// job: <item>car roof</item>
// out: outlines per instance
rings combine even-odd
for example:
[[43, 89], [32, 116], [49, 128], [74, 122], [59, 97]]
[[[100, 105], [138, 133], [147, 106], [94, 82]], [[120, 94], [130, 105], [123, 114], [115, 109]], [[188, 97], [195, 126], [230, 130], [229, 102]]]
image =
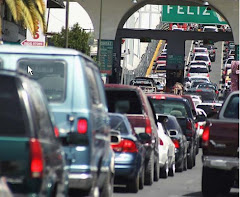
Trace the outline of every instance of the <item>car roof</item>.
[[200, 60], [198, 61], [191, 61], [190, 64], [193, 63], [203, 63], [207, 65], [206, 61]]
[[153, 98], [157, 98], [162, 99], [169, 98], [184, 99], [179, 95], [172, 94], [162, 93], [158, 93], [154, 94], [150, 93], [146, 93], [147, 96]]
[[141, 90], [138, 86], [127, 85], [117, 84], [106, 84], [103, 86], [107, 89], [122, 89], [127, 90], [125, 89], [132, 90], [138, 90], [136, 91]]
[[194, 47], [194, 49], [203, 49], [207, 50], [207, 48], [203, 47]]
[[203, 65], [190, 65], [190, 68], [207, 68], [207, 66]]
[[195, 56], [210, 56], [206, 53], [202, 53], [199, 52], [195, 53]]

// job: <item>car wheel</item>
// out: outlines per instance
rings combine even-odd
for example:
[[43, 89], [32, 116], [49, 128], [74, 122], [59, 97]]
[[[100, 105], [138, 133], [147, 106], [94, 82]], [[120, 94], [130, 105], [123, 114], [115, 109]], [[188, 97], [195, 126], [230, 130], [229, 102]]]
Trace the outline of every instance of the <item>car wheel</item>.
[[171, 165], [171, 167], [169, 169], [168, 176], [169, 176], [173, 177], [175, 174], [175, 164], [174, 161]]
[[113, 195], [113, 182], [114, 178], [111, 172], [110, 173], [109, 171], [108, 176], [105, 181], [100, 193], [100, 197], [112, 197]]
[[186, 171], [187, 171], [187, 157], [185, 155], [184, 159], [184, 163], [183, 170]]
[[192, 169], [193, 165], [193, 151], [191, 148], [191, 151], [189, 155], [187, 155], [187, 167], [188, 169]]
[[196, 164], [196, 155], [194, 150], [193, 157], [193, 168]]
[[154, 176], [154, 162], [153, 153], [150, 157], [150, 159], [146, 162], [145, 173], [145, 177], [144, 184], [147, 185], [152, 185]]
[[160, 177], [163, 178], [167, 178], [168, 176], [169, 169], [168, 164], [168, 162], [166, 162], [164, 166], [161, 168], [160, 169]]
[[159, 163], [159, 159], [157, 159], [154, 165], [154, 181], [158, 182], [157, 181], [159, 180], [159, 176], [160, 172], [159, 173], [160, 168]]
[[176, 168], [176, 172], [182, 172], [184, 168], [184, 158], [183, 158], [179, 167]]
[[133, 179], [129, 180], [128, 184], [127, 185], [127, 191], [131, 193], [137, 193], [139, 190], [139, 173], [135, 179]]
[[143, 189], [144, 187], [145, 171], [145, 164], [143, 164], [142, 169], [141, 175], [139, 181], [139, 189]]

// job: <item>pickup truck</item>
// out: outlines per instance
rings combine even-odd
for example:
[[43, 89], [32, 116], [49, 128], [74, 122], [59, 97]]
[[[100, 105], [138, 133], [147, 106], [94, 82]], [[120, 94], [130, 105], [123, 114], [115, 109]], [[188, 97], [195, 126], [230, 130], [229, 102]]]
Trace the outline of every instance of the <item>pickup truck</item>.
[[202, 159], [203, 163], [202, 178], [202, 192], [204, 197], [209, 196], [215, 196], [219, 194], [226, 196], [230, 191], [231, 187], [238, 186], [239, 182], [239, 91], [235, 91], [230, 94], [226, 99], [223, 105], [218, 114], [216, 119], [208, 119], [202, 136], [202, 142], [203, 154]]

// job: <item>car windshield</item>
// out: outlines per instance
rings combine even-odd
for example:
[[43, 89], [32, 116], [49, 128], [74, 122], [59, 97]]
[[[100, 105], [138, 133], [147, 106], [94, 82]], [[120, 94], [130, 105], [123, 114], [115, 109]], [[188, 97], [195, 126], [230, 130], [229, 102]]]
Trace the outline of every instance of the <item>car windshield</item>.
[[194, 49], [194, 52], [206, 52], [206, 50], [204, 49]]
[[211, 84], [203, 83], [205, 84], [200, 84], [196, 87], [199, 88], [210, 88], [214, 90], [215, 90], [215, 87]]
[[204, 62], [193, 62], [189, 64], [192, 65], [205, 65], [206, 67], [206, 63]]
[[166, 66], [159, 66], [158, 65], [157, 70], [166, 70]]
[[214, 28], [204, 28], [204, 32], [216, 32], [216, 29]]
[[20, 99], [14, 78], [5, 76], [1, 76], [0, 81], [0, 90], [1, 94], [0, 95], [0, 123], [1, 121], [0, 128], [0, 136], [25, 136], [26, 132], [26, 128], [24, 122], [23, 109], [21, 106]]
[[34, 59], [21, 59], [18, 63], [18, 67], [25, 72], [30, 68], [31, 68], [33, 74], [29, 76], [39, 83], [42, 87], [46, 95], [49, 102], [63, 102], [65, 99], [66, 77], [66, 65], [64, 61], [60, 60], [45, 60], [41, 59], [41, 61]]
[[209, 61], [208, 57], [206, 56], [196, 56], [195, 59], [197, 61]]
[[113, 129], [119, 131], [120, 131], [121, 134], [128, 134], [128, 131], [123, 119], [121, 117], [112, 115], [108, 117], [110, 117], [110, 125], [111, 129]]
[[194, 88], [198, 85], [204, 81], [193, 81], [191, 85], [192, 88]]
[[196, 68], [192, 67], [191, 69], [190, 67], [189, 73], [208, 73], [208, 69], [207, 68], [197, 67]]
[[158, 60], [159, 61], [163, 60], [164, 62], [166, 59], [166, 57], [158, 57], [157, 61]]
[[169, 115], [169, 114], [174, 116], [177, 117], [184, 117], [188, 116], [184, 103], [182, 102], [172, 100], [156, 99], [151, 99], [152, 103], [156, 113], [161, 114], [165, 114]]

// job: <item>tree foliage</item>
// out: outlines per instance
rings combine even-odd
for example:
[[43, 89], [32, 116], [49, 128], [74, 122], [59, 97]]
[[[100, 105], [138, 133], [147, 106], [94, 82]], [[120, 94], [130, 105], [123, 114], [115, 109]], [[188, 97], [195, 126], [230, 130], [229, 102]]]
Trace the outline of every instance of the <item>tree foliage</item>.
[[[82, 52], [88, 55], [89, 55], [90, 51], [89, 41], [90, 37], [90, 33], [88, 33], [83, 29], [80, 27], [78, 23], [75, 23], [72, 28], [69, 29], [68, 43], [68, 47]], [[61, 32], [53, 36], [50, 40], [50, 42], [54, 44], [54, 46], [60, 47], [64, 47], [65, 45], [65, 33], [66, 33], [64, 28], [62, 28]]]
[[38, 23], [39, 23], [44, 33], [45, 33], [46, 30], [45, 15], [46, 6], [43, 0], [5, 0], [12, 14], [13, 18], [16, 23], [22, 23], [26, 28], [30, 30], [30, 32], [34, 35], [38, 30]]

